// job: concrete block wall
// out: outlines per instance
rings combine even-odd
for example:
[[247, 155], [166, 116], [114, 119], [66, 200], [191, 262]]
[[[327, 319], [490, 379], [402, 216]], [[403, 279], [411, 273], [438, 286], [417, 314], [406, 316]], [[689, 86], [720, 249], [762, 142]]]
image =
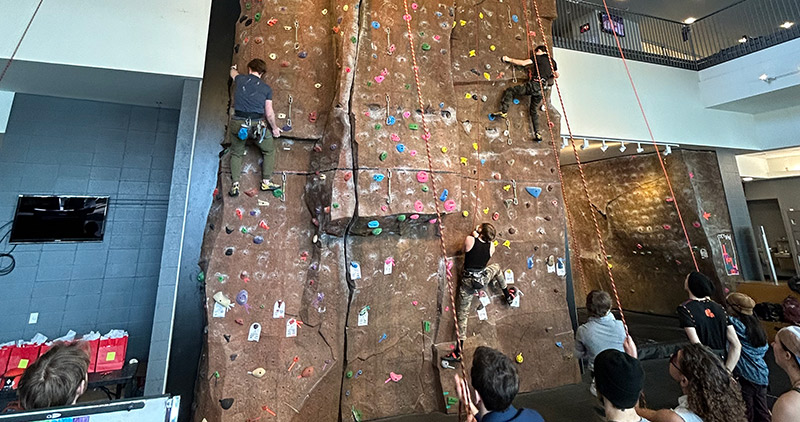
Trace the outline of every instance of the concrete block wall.
[[[20, 94], [15, 97], [6, 133], [0, 144], [0, 225], [13, 220], [18, 194], [110, 195], [110, 202], [104, 240], [98, 243], [19, 244], [13, 252], [17, 267], [0, 281], [8, 304], [0, 329], [0, 342], [31, 337], [38, 331], [53, 339], [72, 329], [80, 333], [95, 330], [105, 332], [113, 328], [127, 329], [130, 334], [128, 357], [147, 358], [156, 298], [172, 172], [179, 111]], [[27, 324], [31, 312], [39, 312], [38, 324]], [[0, 250], [8, 250], [7, 243], [1, 243]]]

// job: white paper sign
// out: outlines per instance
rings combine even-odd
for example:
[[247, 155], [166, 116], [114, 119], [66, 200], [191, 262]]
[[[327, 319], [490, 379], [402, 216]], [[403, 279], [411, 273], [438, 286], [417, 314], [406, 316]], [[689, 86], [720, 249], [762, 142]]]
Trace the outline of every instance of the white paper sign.
[[260, 339], [261, 329], [261, 325], [257, 323], [253, 323], [250, 327], [248, 337], [248, 341], [258, 342]]
[[359, 313], [358, 318], [358, 325], [359, 327], [363, 326], [367, 326], [368, 324], [369, 315], [367, 310], [363, 310]]
[[285, 316], [285, 302], [279, 300], [275, 302], [273, 310], [273, 318], [284, 318]]
[[487, 312], [485, 307], [482, 306], [478, 308], [477, 312], [479, 320], [483, 321], [488, 319]]
[[520, 304], [520, 300], [521, 294], [518, 292], [515, 296], [510, 305], [510, 307], [515, 308], [519, 308]]
[[357, 280], [361, 278], [361, 271], [360, 264], [356, 262], [351, 262], [350, 267], [350, 276], [351, 280]]
[[564, 260], [563, 258], [558, 258], [557, 269], [557, 276], [565, 276], [566, 274], [566, 270]]
[[298, 328], [297, 321], [293, 318], [288, 320], [287, 319], [286, 328], [286, 337], [288, 338], [297, 336], [297, 332]]
[[394, 260], [391, 256], [385, 260], [383, 272], [384, 275], [388, 275], [392, 274], [392, 268], [394, 264]]
[[547, 272], [550, 273], [554, 273], [556, 272], [556, 268], [555, 265], [547, 265]]
[[486, 294], [485, 291], [480, 291], [479, 296], [480, 303], [484, 306], [488, 306], [491, 302], [489, 298]]
[[225, 317], [226, 313], [226, 308], [218, 303], [216, 301], [214, 305], [212, 317], [217, 318], [221, 318]]
[[513, 270], [509, 269], [508, 269], [504, 271], [504, 278], [507, 285], [514, 284], [515, 280], [514, 278], [514, 274]]

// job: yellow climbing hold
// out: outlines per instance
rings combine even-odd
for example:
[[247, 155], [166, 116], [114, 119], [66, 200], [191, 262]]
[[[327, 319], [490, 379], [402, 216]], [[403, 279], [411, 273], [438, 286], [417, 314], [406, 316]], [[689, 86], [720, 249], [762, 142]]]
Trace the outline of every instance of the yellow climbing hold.
[[475, 57], [476, 55], [476, 51], [474, 50], [470, 50], [469, 53], [469, 57]]
[[344, 5], [343, 7], [343, 11], [346, 11], [344, 12], [348, 11], [349, 7], [349, 5]]
[[500, 243], [496, 240], [491, 243], [496, 247], [496, 246]]
[[441, 149], [442, 153], [447, 153], [448, 149], [447, 147], [442, 147]]
[[608, 267], [609, 269], [613, 269], [613, 265], [610, 263], [608, 263]]
[[460, 22], [459, 22], [461, 26], [465, 26], [467, 22], [464, 20], [460, 20]]
[[462, 215], [463, 217], [467, 217], [469, 216], [469, 212], [465, 210], [463, 212], [462, 210]]
[[460, 162], [461, 164], [466, 166], [467, 164], [467, 158], [465, 157], [460, 157]]
[[502, 187], [504, 188], [503, 189], [507, 192], [510, 190], [511, 186], [512, 185], [506, 185]]
[[473, 143], [472, 145], [474, 150], [477, 151], [478, 149], [478, 145], [477, 143]]
[[465, 95], [465, 99], [470, 99], [472, 98], [472, 94], [470, 93], [466, 93]]
[[482, 19], [484, 18], [484, 16], [482, 12], [479, 13], [479, 18]]
[[490, 45], [490, 47], [489, 47], [491, 51], [495, 51], [496, 50], [496, 46], [494, 45]]
[[484, 214], [488, 214], [489, 212], [489, 208], [487, 207], [488, 208], [484, 208], [483, 211]]
[[485, 72], [484, 71], [483, 75], [486, 80], [491, 80], [491, 75], [489, 73]]
[[323, 9], [321, 13], [323, 14], [321, 15], [327, 15], [328, 11], [327, 9]]
[[511, 244], [510, 240], [507, 240], [503, 242], [503, 246], [507, 247], [509, 250]]

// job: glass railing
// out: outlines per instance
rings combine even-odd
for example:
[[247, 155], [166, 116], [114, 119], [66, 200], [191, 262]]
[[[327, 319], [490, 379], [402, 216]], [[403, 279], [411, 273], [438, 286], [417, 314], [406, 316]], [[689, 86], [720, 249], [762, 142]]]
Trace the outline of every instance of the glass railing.
[[744, 0], [688, 24], [615, 9], [609, 9], [609, 17], [603, 6], [578, 0], [557, 0], [558, 17], [553, 24], [554, 46], [580, 51], [617, 57], [621, 56], [612, 32], [617, 33], [623, 51], [627, 59], [696, 70], [702, 69], [800, 37], [800, 0]]

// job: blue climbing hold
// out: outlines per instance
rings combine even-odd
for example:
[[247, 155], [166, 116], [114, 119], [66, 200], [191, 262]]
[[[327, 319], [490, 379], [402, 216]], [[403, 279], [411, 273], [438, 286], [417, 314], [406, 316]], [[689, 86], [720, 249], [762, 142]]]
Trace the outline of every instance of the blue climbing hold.
[[254, 245], [255, 244], [259, 244], [263, 243], [264, 240], [262, 236], [255, 236], [253, 240]]
[[375, 174], [373, 177], [374, 181], [379, 182], [383, 181], [385, 177], [383, 174]]
[[515, 23], [519, 21], [519, 19], [517, 15], [515, 14], [513, 15], [512, 16], [512, 21], [515, 22]]
[[248, 128], [246, 127], [241, 127], [238, 132], [238, 136], [240, 140], [246, 140], [248, 136]]
[[394, 125], [396, 122], [396, 118], [393, 116], [389, 116], [386, 121], [386, 124], [392, 126], [390, 125]]
[[397, 151], [401, 153], [405, 151], [405, 147], [404, 144], [398, 144], [396, 147]]
[[447, 189], [444, 189], [441, 194], [439, 199], [444, 202], [444, 200], [445, 202], [449, 193]]
[[374, 29], [379, 29], [380, 27], [380, 26], [379, 22], [375, 21], [371, 21], [373, 22], [371, 24]]
[[526, 187], [525, 189], [529, 194], [535, 198], [539, 197], [542, 191], [543, 190], [539, 187]]
[[480, 161], [482, 165], [484, 165], [486, 161], [486, 159], [481, 159]]
[[531, 256], [527, 258], [527, 267], [528, 269], [532, 269], [534, 265], [534, 260], [533, 256]]
[[556, 342], [556, 344], [555, 342], [556, 346], [563, 349], [564, 347], [562, 343], [563, 342]]
[[440, 108], [444, 108], [445, 104], [442, 102], [440, 102], [439, 105]]
[[513, 104], [518, 105], [520, 103], [519, 99], [515, 99], [517, 98], [513, 99]]
[[495, 114], [490, 113], [488, 116], [488, 117], [490, 121], [493, 121], [497, 118], [493, 115]]
[[375, 228], [379, 227], [380, 224], [379, 223], [377, 220], [373, 220], [368, 222], [368, 227], [371, 228]]

